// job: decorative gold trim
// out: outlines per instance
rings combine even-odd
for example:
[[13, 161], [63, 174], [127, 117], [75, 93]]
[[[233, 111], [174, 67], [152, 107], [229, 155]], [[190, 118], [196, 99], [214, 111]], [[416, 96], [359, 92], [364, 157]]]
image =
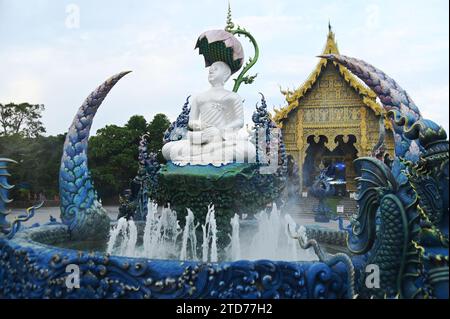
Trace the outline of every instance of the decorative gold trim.
[[361, 107], [360, 111], [361, 111], [360, 131], [361, 139], [361, 143], [360, 141], [361, 146], [362, 154], [359, 154], [360, 158], [362, 156], [366, 156], [367, 148], [368, 144], [367, 135], [367, 111], [365, 107]]
[[346, 128], [358, 128], [360, 125], [360, 123], [356, 124], [349, 123], [347, 124], [343, 124], [333, 123], [331, 124], [303, 124], [303, 128], [306, 129], [324, 129], [337, 128], [341, 129]]
[[301, 151], [302, 151], [304, 143], [303, 130], [303, 125], [304, 119], [303, 114], [304, 116], [304, 110], [302, 109], [300, 109], [297, 114], [297, 148]]
[[[272, 117], [280, 129], [283, 125], [283, 120], [288, 118], [289, 113], [298, 108], [299, 102], [314, 85], [322, 72], [328, 64], [328, 60], [324, 59], [320, 59], [316, 67], [304, 83], [299, 88], [294, 91], [286, 90], [281, 90], [281, 93], [284, 95], [288, 105], [280, 109], [274, 109], [275, 115]], [[358, 79], [346, 68], [340, 65], [334, 64], [336, 66], [338, 66], [339, 72], [344, 79], [362, 98], [364, 104], [375, 112], [377, 115], [385, 113], [383, 107], [376, 102], [376, 93], [366, 86]], [[335, 40], [335, 34], [330, 30], [328, 34], [326, 44], [322, 54], [339, 54], [338, 46]]]

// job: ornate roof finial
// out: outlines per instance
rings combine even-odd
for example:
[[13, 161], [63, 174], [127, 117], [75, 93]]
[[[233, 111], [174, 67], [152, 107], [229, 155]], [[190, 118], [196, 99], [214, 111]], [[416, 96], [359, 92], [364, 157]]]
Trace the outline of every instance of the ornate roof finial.
[[229, 1], [228, 4], [228, 10], [226, 24], [225, 31], [227, 31], [229, 32], [234, 29], [234, 23], [232, 21], [231, 6]]
[[332, 28], [331, 23], [329, 18], [328, 29], [329, 27], [329, 33], [332, 33]]

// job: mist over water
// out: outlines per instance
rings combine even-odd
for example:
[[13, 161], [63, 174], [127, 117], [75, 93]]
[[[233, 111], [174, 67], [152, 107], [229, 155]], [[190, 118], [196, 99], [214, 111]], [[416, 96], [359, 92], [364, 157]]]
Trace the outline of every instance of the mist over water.
[[111, 230], [106, 252], [115, 255], [133, 257], [142, 257], [156, 259], [165, 259], [188, 260], [208, 262], [264, 259], [294, 261], [307, 261], [318, 260], [312, 249], [303, 250], [297, 240], [291, 238], [288, 233], [288, 224], [291, 229], [295, 229], [297, 225], [291, 216], [280, 211], [275, 204], [270, 212], [263, 211], [255, 215], [254, 219], [242, 219], [236, 214], [230, 221], [232, 230], [229, 235], [230, 241], [228, 246], [220, 249], [217, 242], [218, 232], [214, 207], [209, 206], [204, 225], [197, 222], [191, 210], [187, 209], [184, 228], [181, 228], [176, 213], [169, 208], [158, 207], [150, 202], [141, 244], [138, 244], [138, 232], [134, 220], [119, 219], [116, 225]]

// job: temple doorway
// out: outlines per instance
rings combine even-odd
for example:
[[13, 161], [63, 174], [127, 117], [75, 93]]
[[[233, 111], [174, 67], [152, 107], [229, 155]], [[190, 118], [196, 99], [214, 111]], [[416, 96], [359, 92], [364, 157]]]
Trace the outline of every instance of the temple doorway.
[[[347, 196], [347, 188], [353, 189], [356, 172], [353, 162], [358, 157], [358, 152], [355, 146], [356, 138], [353, 134], [345, 136], [341, 135], [334, 137], [333, 143], [329, 143], [328, 137], [322, 135], [318, 136], [309, 135], [306, 141], [308, 145], [302, 171], [303, 186], [307, 189], [311, 186], [315, 178], [322, 169], [326, 169], [326, 174], [336, 182], [336, 195], [341, 196]], [[327, 146], [331, 144], [335, 146], [331, 151]]]

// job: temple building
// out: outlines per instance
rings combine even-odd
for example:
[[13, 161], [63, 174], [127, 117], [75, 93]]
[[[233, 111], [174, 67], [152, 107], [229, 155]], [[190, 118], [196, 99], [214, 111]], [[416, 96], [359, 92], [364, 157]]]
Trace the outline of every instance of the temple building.
[[[307, 192], [320, 170], [327, 167], [336, 178], [345, 182], [344, 190], [340, 195], [356, 191], [356, 172], [353, 162], [359, 156], [370, 156], [374, 147], [378, 143], [380, 122], [384, 120], [384, 116], [380, 117], [384, 113], [384, 109], [377, 101], [376, 94], [344, 67], [328, 61], [322, 58], [304, 83], [295, 91], [287, 90], [282, 92], [286, 99], [287, 105], [279, 110], [275, 109], [274, 120], [282, 130], [287, 151], [293, 158], [299, 167], [300, 187], [300, 192]], [[322, 54], [340, 54], [335, 40], [335, 36], [330, 25], [325, 47]], [[394, 153], [394, 147], [393, 134], [388, 122], [384, 122], [386, 129], [385, 148], [387, 153], [392, 157]]]

